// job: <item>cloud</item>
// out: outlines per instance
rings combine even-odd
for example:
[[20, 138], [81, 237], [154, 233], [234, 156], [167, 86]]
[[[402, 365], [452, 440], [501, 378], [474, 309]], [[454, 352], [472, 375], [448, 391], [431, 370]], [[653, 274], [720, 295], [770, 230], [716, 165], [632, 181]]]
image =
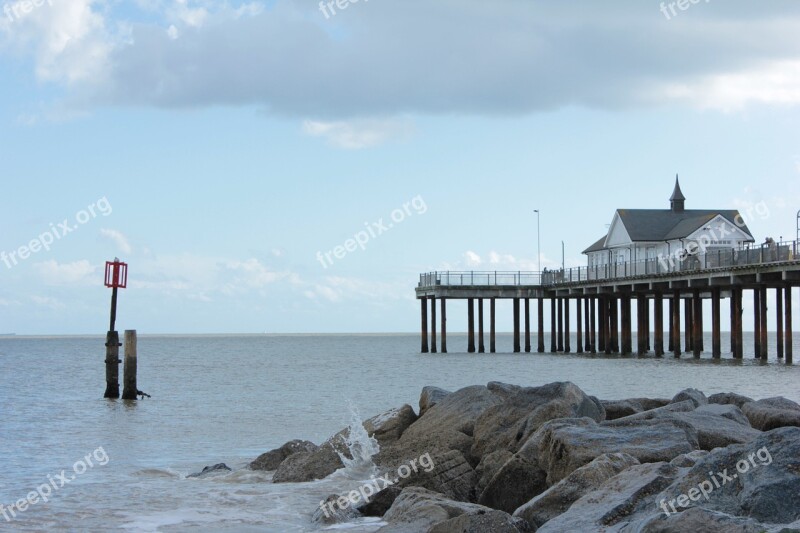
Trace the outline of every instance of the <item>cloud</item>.
[[101, 278], [95, 279], [96, 267], [92, 265], [88, 260], [83, 260], [70, 263], [60, 264], [54, 260], [47, 261], [33, 264], [35, 269], [47, 285], [85, 285], [102, 282]]
[[123, 254], [131, 254], [133, 249], [132, 248], [127, 237], [119, 231], [110, 229], [101, 229], [100, 231], [101, 235], [107, 238], [112, 241]]
[[56, 298], [34, 295], [30, 297], [34, 304], [38, 306], [47, 308], [53, 310], [61, 310], [66, 308], [65, 304]]
[[323, 122], [306, 120], [303, 125], [304, 133], [314, 137], [324, 137], [332, 145], [339, 148], [356, 150], [372, 147], [383, 143], [390, 139], [407, 137], [412, 129], [411, 124], [405, 121], [389, 120], [377, 120], [338, 122]]

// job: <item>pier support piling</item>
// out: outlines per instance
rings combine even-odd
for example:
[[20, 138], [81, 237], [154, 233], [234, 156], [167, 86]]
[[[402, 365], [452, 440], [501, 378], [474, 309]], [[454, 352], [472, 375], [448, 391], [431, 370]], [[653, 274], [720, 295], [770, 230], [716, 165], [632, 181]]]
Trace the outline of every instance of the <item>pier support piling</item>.
[[479, 353], [485, 353], [484, 336], [484, 329], [483, 306], [483, 298], [479, 298], [478, 301], [478, 349]]
[[777, 355], [778, 359], [783, 359], [784, 355], [784, 327], [783, 322], [784, 318], [783, 305], [783, 289], [779, 287], [775, 289], [776, 312], [776, 341]]
[[582, 311], [582, 302], [581, 298], [577, 298], [576, 301], [576, 353], [583, 353], [584, 350], [583, 345], [583, 334]]
[[734, 287], [731, 291], [731, 335], [732, 353], [734, 359], [743, 359], [743, 325], [742, 321], [743, 307], [742, 299], [743, 291], [740, 287]]
[[767, 322], [768, 318], [767, 291], [766, 285], [760, 289], [761, 294], [760, 298], [761, 308], [760, 314], [761, 326], [760, 330], [761, 334], [761, 349], [760, 358], [764, 360], [768, 359], [768, 335]]
[[721, 293], [720, 288], [716, 287], [712, 289], [712, 358], [721, 358]]
[[590, 346], [590, 352], [594, 354], [597, 350], [596, 339], [597, 336], [596, 331], [596, 305], [597, 299], [593, 297], [594, 298], [589, 299], [589, 310], [590, 316], [589, 320]]
[[467, 302], [468, 310], [468, 345], [467, 349], [468, 353], [475, 353], [475, 338], [474, 315], [474, 299], [469, 297]]
[[427, 298], [420, 298], [421, 308], [421, 353], [428, 353], [429, 351], [428, 339], [427, 318]]
[[557, 352], [557, 320], [556, 313], [557, 311], [556, 300], [554, 297], [550, 299], [551, 314], [550, 340], [551, 338], [550, 347], [550, 352], [553, 353]]
[[621, 312], [622, 340], [621, 353], [627, 355], [632, 353], [632, 345], [631, 312], [631, 297], [626, 295], [620, 298]]
[[537, 299], [537, 353], [545, 353], [544, 326], [544, 301], [541, 297]]
[[647, 299], [643, 294], [637, 295], [637, 355], [641, 356], [646, 354], [648, 341], [646, 332], [649, 328], [649, 324], [646, 325], [647, 319], [646, 320], [647, 310], [646, 306]]
[[446, 327], [446, 323], [447, 319], [446, 316], [446, 298], [441, 298], [441, 353], [447, 353]]
[[571, 353], [571, 344], [570, 321], [570, 298], [564, 298], [564, 353]]
[[754, 314], [754, 358], [759, 358], [761, 353], [761, 335], [760, 331], [761, 327], [761, 320], [760, 316], [761, 308], [760, 297], [761, 297], [759, 288], [755, 288], [753, 291], [753, 300], [754, 306], [753, 310]]
[[785, 289], [785, 303], [784, 307], [785, 317], [785, 332], [784, 336], [785, 344], [785, 363], [790, 365], [793, 361], [793, 348], [792, 344], [793, 340], [792, 313], [792, 287], [788, 285]]
[[524, 302], [524, 326], [525, 348], [525, 352], [528, 353], [531, 351], [531, 338], [530, 305], [530, 299], [525, 297]]
[[694, 337], [693, 332], [693, 308], [692, 301], [689, 297], [684, 300], [684, 340], [685, 346], [684, 348], [687, 353], [694, 350], [694, 345], [693, 341]]
[[692, 340], [693, 354], [695, 358], [699, 358], [702, 353], [702, 337], [703, 333], [702, 328], [702, 301], [699, 289], [694, 289], [692, 300], [693, 305], [692, 314]]
[[663, 322], [663, 294], [657, 291], [654, 300], [654, 349], [656, 357], [662, 357], [664, 354], [664, 337]]
[[610, 310], [611, 323], [610, 324], [611, 328], [610, 333], [612, 353], [620, 353], [619, 330], [619, 303], [617, 297], [612, 297], [610, 300], [611, 309]]
[[119, 349], [120, 345], [119, 340], [119, 335], [117, 331], [108, 331], [106, 339], [106, 357], [105, 361], [106, 367], [106, 380], [107, 386], [104, 394], [104, 398], [116, 399], [120, 397], [119, 388]]
[[680, 307], [681, 299], [679, 289], [674, 292], [671, 306], [672, 314], [671, 322], [672, 326], [672, 352], [676, 358], [680, 358], [681, 354], [681, 345], [680, 336], [681, 338], [680, 323], [681, 319], [680, 314]]
[[518, 353], [521, 351], [520, 346], [520, 298], [513, 298], [513, 343], [513, 349], [514, 353]]
[[431, 306], [431, 353], [437, 353], [437, 321], [436, 300], [435, 296], [430, 298]]
[[496, 299], [491, 297], [490, 302], [490, 353], [496, 353]]
[[557, 298], [557, 352], [563, 352], [564, 348], [563, 321], [564, 318], [563, 313], [563, 298]]

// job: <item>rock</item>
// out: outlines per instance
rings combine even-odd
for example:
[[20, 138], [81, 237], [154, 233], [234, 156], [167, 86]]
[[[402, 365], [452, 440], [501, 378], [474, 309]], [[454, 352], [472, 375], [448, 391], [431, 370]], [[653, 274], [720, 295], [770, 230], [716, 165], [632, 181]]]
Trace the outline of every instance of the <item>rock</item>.
[[312, 515], [312, 522], [329, 525], [349, 522], [361, 516], [361, 514], [349, 504], [342, 507], [339, 504], [340, 496], [336, 494], [332, 494], [325, 499]]
[[690, 468], [694, 466], [698, 461], [708, 455], [709, 451], [703, 450], [696, 450], [686, 454], [682, 454], [673, 459], [670, 463], [674, 466], [682, 468]]
[[[631, 466], [602, 484], [599, 488], [589, 492], [573, 503], [566, 512], [549, 520], [537, 532], [542, 533], [552, 533], [594, 531], [619, 531], [637, 515], [644, 513], [652, 514], [655, 507], [655, 496], [672, 482], [680, 472], [678, 468], [663, 462]], [[636, 531], [635, 527], [629, 530]]]
[[491, 509], [476, 504], [449, 500], [441, 494], [420, 487], [408, 487], [401, 492], [383, 518], [388, 524], [377, 531], [381, 533], [416, 533], [429, 531], [431, 527], [462, 515], [474, 515], [490, 513]]
[[443, 432], [460, 432], [472, 438], [475, 422], [478, 417], [487, 409], [502, 402], [502, 398], [484, 386], [470, 386], [459, 390], [441, 398], [439, 402], [426, 410], [425, 415], [421, 417], [406, 430], [403, 437], [407, 439], [420, 438]]
[[392, 505], [403, 489], [396, 485], [392, 485], [383, 489], [370, 498], [369, 502], [361, 505], [358, 509], [363, 516], [376, 517], [382, 517]]
[[690, 400], [694, 403], [695, 407], [708, 404], [708, 400], [704, 393], [696, 389], [690, 388], [684, 390], [679, 393], [673, 398], [671, 403], [678, 403], [686, 400]]
[[[413, 436], [407, 433], [402, 436], [399, 441], [382, 448], [373, 458], [375, 464], [386, 470], [393, 470], [413, 459], [428, 453], [435, 454], [455, 450], [460, 452], [469, 460], [473, 439], [463, 433], [450, 430], [445, 430], [426, 435], [418, 436]], [[469, 463], [477, 465], [477, 461]]]
[[[408, 476], [398, 480], [398, 484], [401, 488], [411, 486], [419, 487], [440, 493], [448, 499], [465, 502], [476, 500], [475, 489], [477, 482], [477, 475], [460, 451], [451, 450], [446, 452], [427, 455], [426, 465], [432, 465], [425, 468], [418, 467], [416, 472], [410, 472]], [[396, 476], [397, 469], [392, 473]]]
[[630, 415], [612, 420], [608, 420], [602, 423], [603, 425], [614, 426], [634, 421], [648, 420], [656, 418], [661, 414], [665, 413], [684, 412], [688, 412], [692, 411], [696, 408], [694, 403], [690, 399], [675, 403], [671, 403], [667, 405], [649, 410], [643, 411]]
[[677, 501], [681, 495], [689, 495], [684, 501], [688, 507], [698, 507], [735, 516], [748, 517], [761, 522], [779, 524], [788, 524], [800, 519], [800, 506], [789, 503], [791, 497], [800, 493], [800, 428], [786, 427], [767, 432], [748, 444], [733, 445], [715, 450], [699, 460], [693, 467], [658, 495], [658, 504], [664, 503], [670, 511], [672, 506], [681, 511], [681, 504]]
[[606, 412], [606, 420], [612, 420], [662, 407], [669, 404], [671, 400], [661, 399], [633, 398], [634, 399], [616, 400], [607, 401], [600, 400]]
[[381, 447], [395, 442], [399, 440], [405, 430], [418, 418], [412, 407], [407, 404], [399, 408], [396, 408], [371, 418], [362, 423], [369, 436], [375, 438]]
[[476, 514], [465, 514], [437, 524], [428, 530], [428, 533], [521, 533], [532, 531], [522, 520], [514, 518], [505, 512], [494, 510], [490, 510], [486, 512], [479, 512]]
[[472, 454], [476, 458], [499, 449], [505, 449], [514, 452], [544, 423], [557, 418], [574, 418], [587, 417], [599, 422], [605, 419], [605, 412], [599, 401], [588, 396], [577, 386], [569, 382], [553, 383], [538, 387], [521, 387], [494, 382], [487, 384], [487, 389], [503, 400], [497, 404], [486, 408], [475, 421]]
[[279, 448], [272, 450], [261, 455], [256, 459], [250, 463], [249, 467], [254, 470], [271, 471], [277, 470], [278, 466], [288, 457], [299, 452], [312, 452], [319, 448], [311, 442], [300, 440], [292, 440]]
[[572, 504], [586, 494], [598, 488], [609, 479], [613, 477], [629, 467], [640, 464], [635, 457], [622, 453], [600, 455], [588, 464], [574, 471], [567, 477], [515, 510], [513, 516], [522, 518], [532, 526], [539, 527], [559, 515], [567, 511]]
[[438, 403], [447, 396], [453, 393], [442, 388], [431, 386], [425, 386], [422, 391], [419, 402], [419, 417], [423, 416], [432, 406]]
[[768, 530], [766, 526], [752, 519], [733, 516], [700, 508], [694, 508], [678, 513], [673, 513], [667, 518], [664, 513], [654, 517], [641, 528], [641, 533], [683, 533], [687, 532], [708, 533], [760, 533]]
[[487, 454], [485, 454], [476, 468], [476, 474], [478, 478], [476, 489], [477, 493], [481, 494], [491, 480], [508, 460], [512, 458], [514, 454], [506, 450], [498, 450]]
[[306, 482], [325, 478], [337, 470], [344, 467], [339, 452], [345, 454], [349, 453], [341, 435], [337, 434], [315, 450], [307, 452], [299, 452], [289, 456], [281, 463], [273, 475], [273, 483], [300, 482]]
[[782, 397], [776, 397], [752, 402], [748, 403], [743, 406], [742, 410], [752, 426], [763, 431], [768, 431], [776, 428], [792, 426], [800, 427], [800, 405], [792, 401]]
[[[614, 427], [627, 421], [647, 419], [652, 420], [672, 420], [687, 424], [696, 432], [699, 446], [704, 450], [711, 450], [718, 447], [749, 442], [758, 437], [762, 432], [752, 428], [740, 409], [734, 405], [702, 405], [696, 409], [686, 412], [670, 410], [666, 407], [619, 419], [605, 424], [609, 427]], [[675, 404], [670, 404], [675, 407], [693, 405], [689, 400]]]
[[540, 465], [547, 473], [547, 482], [551, 485], [563, 479], [578, 468], [589, 463], [595, 458], [603, 454], [620, 453], [627, 453], [643, 463], [668, 462], [678, 455], [690, 452], [699, 448], [696, 434], [687, 424], [672, 420], [637, 420], [621, 424], [619, 419], [609, 424], [618, 424], [613, 427], [596, 424], [592, 419], [575, 419], [555, 420], [547, 423], [528, 441], [520, 452], [532, 453], [525, 448], [534, 448]]
[[536, 459], [527, 457], [523, 453], [518, 453], [507, 462], [503, 466], [491, 480], [478, 499], [479, 504], [509, 513], [513, 513], [520, 506], [538, 494], [542, 493], [547, 487], [547, 474]]
[[708, 397], [709, 404], [730, 405], [735, 405], [741, 409], [745, 403], [753, 402], [753, 399], [739, 394], [728, 392], [730, 393], [720, 393], [714, 394]]
[[194, 473], [187, 476], [187, 478], [196, 478], [205, 477], [215, 473], [228, 472], [233, 470], [223, 463], [218, 464], [204, 467], [202, 471], [198, 473]]

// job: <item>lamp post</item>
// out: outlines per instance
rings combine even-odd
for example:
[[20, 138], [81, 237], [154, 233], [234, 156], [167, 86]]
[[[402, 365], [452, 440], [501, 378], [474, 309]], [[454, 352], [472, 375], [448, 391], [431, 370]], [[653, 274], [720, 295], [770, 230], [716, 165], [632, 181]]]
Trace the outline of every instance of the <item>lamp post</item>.
[[537, 214], [537, 252], [538, 270], [541, 276], [541, 263], [540, 240], [540, 213], [538, 209], [533, 211]]

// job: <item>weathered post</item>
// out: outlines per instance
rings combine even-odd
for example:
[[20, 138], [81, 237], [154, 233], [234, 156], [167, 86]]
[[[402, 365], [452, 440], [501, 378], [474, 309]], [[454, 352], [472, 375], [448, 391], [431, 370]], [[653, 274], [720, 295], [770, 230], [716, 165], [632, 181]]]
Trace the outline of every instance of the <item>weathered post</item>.
[[689, 297], [684, 300], [684, 326], [685, 330], [684, 334], [685, 350], [686, 352], [693, 351], [694, 347], [693, 322], [693, 310], [692, 301]]
[[107, 261], [105, 267], [105, 276], [104, 285], [112, 290], [110, 317], [110, 323], [106, 338], [106, 381], [107, 385], [104, 398], [119, 399], [119, 336], [115, 329], [118, 288], [127, 288], [127, 264], [122, 262], [116, 257], [113, 262]]
[[590, 352], [595, 354], [597, 350], [597, 346], [596, 315], [597, 300], [594, 296], [590, 300], [590, 305], [589, 310], [590, 316], [589, 320], [590, 344]]
[[434, 296], [430, 298], [431, 304], [431, 353], [437, 353], [437, 324], [436, 297]]
[[429, 353], [428, 341], [427, 320], [427, 298], [420, 298], [421, 308], [421, 353]]
[[496, 353], [496, 299], [491, 297], [490, 302], [490, 353]]
[[556, 314], [556, 301], [555, 297], [550, 297], [551, 310], [550, 315], [551, 320], [550, 335], [550, 352], [553, 353], [557, 352], [557, 329], [556, 325], [557, 321]]
[[663, 296], [661, 292], [656, 292], [654, 300], [654, 348], [656, 357], [661, 357], [664, 355], [663, 320]]
[[613, 297], [610, 299], [611, 311], [610, 309], [611, 323], [610, 337], [612, 346], [611, 347], [614, 353], [620, 353], [619, 330], [620, 330], [619, 309], [619, 302], [617, 297]]
[[767, 321], [768, 317], [767, 294], [767, 287], [763, 286], [761, 289], [761, 295], [760, 300], [761, 306], [761, 310], [759, 314], [761, 321], [761, 326], [760, 330], [761, 334], [761, 351], [760, 358], [767, 361], [768, 355], [768, 338]]
[[785, 363], [790, 364], [793, 362], [793, 348], [792, 344], [793, 340], [792, 317], [792, 286], [788, 285], [785, 289], [785, 304], [784, 308], [785, 314], [785, 333], [784, 337], [785, 341]]
[[579, 296], [576, 300], [576, 344], [577, 342], [576, 352], [580, 354], [584, 352], [583, 345], [583, 329], [582, 306], [582, 300]]
[[446, 340], [447, 331], [446, 320], [447, 322], [446, 311], [446, 298], [442, 297], [441, 299], [441, 353], [447, 353], [447, 338]]
[[676, 358], [680, 358], [681, 354], [681, 344], [680, 340], [681, 336], [680, 327], [680, 304], [681, 300], [680, 295], [680, 290], [675, 290], [672, 301], [672, 316], [671, 320], [672, 328], [672, 350]]
[[721, 306], [721, 290], [717, 287], [712, 289], [712, 357], [717, 359], [721, 357]]
[[570, 298], [566, 297], [564, 300], [564, 353], [571, 353], [571, 344], [570, 321]]
[[760, 330], [761, 326], [760, 311], [761, 313], [760, 292], [758, 288], [753, 288], [754, 309], [754, 358], [760, 358], [761, 350], [761, 335]]
[[558, 352], [563, 352], [564, 350], [563, 317], [563, 298], [557, 298], [557, 348]]
[[632, 354], [631, 302], [631, 298], [629, 295], [625, 295], [620, 298], [621, 314], [621, 334], [622, 340], [621, 353], [626, 355]]
[[515, 297], [513, 300], [513, 349], [514, 353], [518, 353], [521, 351], [520, 348], [520, 299]]
[[538, 297], [537, 300], [537, 353], [541, 353], [545, 352], [544, 329], [544, 301], [542, 297]]
[[734, 287], [731, 294], [732, 316], [732, 350], [734, 359], [743, 359], [743, 325], [742, 321], [743, 307], [742, 297], [743, 289], [739, 287]]
[[525, 351], [526, 353], [531, 351], [531, 340], [530, 317], [530, 299], [526, 297], [524, 301], [524, 312], [525, 316], [524, 321]]
[[782, 360], [784, 356], [784, 330], [783, 321], [784, 317], [783, 308], [783, 290], [781, 287], [777, 287], [775, 292], [776, 304], [776, 322], [777, 330], [776, 334], [777, 338], [777, 357]]
[[479, 353], [485, 353], [484, 337], [484, 333], [483, 304], [483, 298], [478, 298], [478, 334], [479, 338], [478, 345], [478, 349]]
[[468, 298], [468, 347], [467, 349], [468, 353], [475, 353], [475, 339], [474, 316], [474, 298]]
[[700, 358], [702, 351], [702, 301], [699, 289], [694, 289], [692, 303], [693, 301], [692, 322], [692, 340], [693, 354], [695, 358]]
[[137, 335], [136, 330], [126, 330], [124, 336], [125, 345], [124, 354], [125, 358], [124, 371], [124, 384], [122, 400], [136, 400], [138, 391], [137, 386]]

